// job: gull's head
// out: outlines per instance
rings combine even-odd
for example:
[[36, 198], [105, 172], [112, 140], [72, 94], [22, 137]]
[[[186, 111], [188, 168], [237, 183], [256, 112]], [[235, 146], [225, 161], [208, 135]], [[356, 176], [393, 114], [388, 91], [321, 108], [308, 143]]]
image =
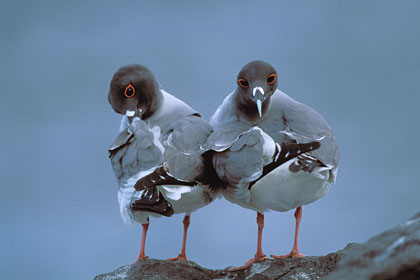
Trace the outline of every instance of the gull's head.
[[273, 66], [263, 61], [256, 60], [249, 63], [242, 68], [237, 77], [238, 89], [237, 87], [238, 99], [240, 108], [237, 108], [247, 114], [257, 115], [260, 119], [265, 114], [271, 97], [274, 93], [277, 87], [277, 73]]
[[157, 109], [159, 103], [160, 93], [159, 85], [151, 71], [144, 66], [136, 64], [123, 66], [114, 74], [110, 84], [110, 89], [108, 95], [108, 99], [114, 111], [120, 114], [125, 115], [131, 119], [135, 117], [138, 117], [144, 120], [150, 117]]

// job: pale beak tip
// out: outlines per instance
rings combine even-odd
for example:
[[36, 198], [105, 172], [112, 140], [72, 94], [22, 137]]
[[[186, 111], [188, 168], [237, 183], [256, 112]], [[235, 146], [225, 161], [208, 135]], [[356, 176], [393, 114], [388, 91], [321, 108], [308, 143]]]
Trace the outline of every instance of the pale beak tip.
[[128, 117], [133, 117], [135, 115], [135, 111], [127, 110], [125, 115]]
[[262, 116], [262, 104], [261, 100], [257, 99], [256, 101], [258, 112], [261, 119]]

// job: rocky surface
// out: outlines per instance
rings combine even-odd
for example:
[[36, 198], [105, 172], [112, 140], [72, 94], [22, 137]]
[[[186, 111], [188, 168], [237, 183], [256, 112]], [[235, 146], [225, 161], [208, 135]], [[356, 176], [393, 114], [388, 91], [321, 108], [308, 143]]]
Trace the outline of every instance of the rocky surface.
[[409, 220], [385, 232], [370, 239], [340, 261], [336, 269], [327, 279], [331, 280], [336, 279], [344, 280], [349, 279], [396, 280], [420, 280], [420, 212]]
[[237, 272], [229, 272], [225, 270], [212, 270], [201, 267], [194, 262], [186, 261], [178, 261], [174, 262], [162, 260], [148, 259], [129, 265], [124, 266], [112, 272], [96, 276], [94, 280], [108, 280], [125, 279], [129, 280], [146, 279], [175, 279], [247, 279], [254, 280], [277, 279], [338, 279], [342, 280], [351, 279], [389, 280], [394, 279], [403, 280], [420, 279], [420, 212], [411, 219], [383, 233], [372, 238], [363, 244], [350, 243], [343, 250], [323, 256], [316, 257], [314, 256], [297, 259], [267, 260], [263, 262], [254, 264], [245, 270]]
[[332, 253], [325, 256], [314, 256], [296, 259], [268, 260], [259, 263], [255, 263], [245, 270], [236, 272], [229, 272], [226, 270], [212, 270], [201, 267], [195, 263], [190, 261], [180, 261], [172, 262], [163, 260], [149, 259], [144, 260], [131, 265], [124, 266], [110, 273], [97, 276], [94, 280], [114, 280], [119, 279], [136, 280], [143, 279], [160, 280], [169, 279], [173, 280], [190, 279], [204, 280], [211, 279], [249, 279], [254, 280], [277, 279], [318, 279], [329, 274], [333, 270], [340, 259], [351, 252], [360, 245], [352, 243], [346, 246], [346, 248], [335, 253]]

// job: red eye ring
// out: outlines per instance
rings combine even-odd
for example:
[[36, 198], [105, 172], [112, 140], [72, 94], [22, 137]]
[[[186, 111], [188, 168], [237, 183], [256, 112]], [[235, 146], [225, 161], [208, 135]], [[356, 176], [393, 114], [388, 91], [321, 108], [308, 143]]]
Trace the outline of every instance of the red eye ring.
[[133, 85], [131, 84], [130, 84], [125, 88], [124, 93], [125, 97], [130, 98], [134, 97], [135, 93], [135, 89]]
[[276, 74], [272, 74], [268, 76], [267, 79], [267, 83], [269, 84], [273, 84], [276, 80], [277, 79], [277, 75]]
[[249, 86], [249, 84], [247, 80], [245, 79], [238, 79], [237, 81], [239, 86], [243, 88], [248, 88]]

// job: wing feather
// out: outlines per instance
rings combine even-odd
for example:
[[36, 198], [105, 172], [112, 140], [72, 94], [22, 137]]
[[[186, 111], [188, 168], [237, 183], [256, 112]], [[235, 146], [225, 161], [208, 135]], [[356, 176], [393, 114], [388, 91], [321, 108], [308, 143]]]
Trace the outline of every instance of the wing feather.
[[230, 148], [218, 153], [214, 153], [213, 160], [213, 164], [220, 179], [230, 185], [237, 185], [243, 182], [249, 182], [254, 180], [261, 176], [263, 168], [263, 158], [264, 142], [260, 128], [253, 127], [239, 136], [236, 141], [232, 142]]
[[174, 124], [173, 129], [164, 145], [165, 149], [164, 156], [165, 166], [170, 174], [177, 179], [187, 181], [192, 181], [203, 172], [204, 166], [204, 161], [202, 154], [206, 151], [203, 147], [212, 131], [212, 127], [197, 114], [193, 114], [178, 121]]
[[142, 171], [148, 170], [161, 164], [163, 160], [163, 148], [159, 141], [159, 131], [151, 131], [144, 122], [138, 119], [133, 121], [132, 125], [126, 130], [121, 132], [114, 141], [109, 150], [110, 158], [115, 175], [117, 179], [125, 181]]
[[324, 118], [312, 108], [293, 99], [279, 90], [272, 96], [272, 101], [270, 114], [265, 121], [261, 124], [261, 128], [272, 137], [277, 143], [284, 142], [309, 143], [307, 142], [316, 141], [320, 142], [321, 146], [318, 150], [313, 151], [309, 153], [325, 165], [330, 166], [337, 167], [340, 155], [334, 136], [328, 124]]

